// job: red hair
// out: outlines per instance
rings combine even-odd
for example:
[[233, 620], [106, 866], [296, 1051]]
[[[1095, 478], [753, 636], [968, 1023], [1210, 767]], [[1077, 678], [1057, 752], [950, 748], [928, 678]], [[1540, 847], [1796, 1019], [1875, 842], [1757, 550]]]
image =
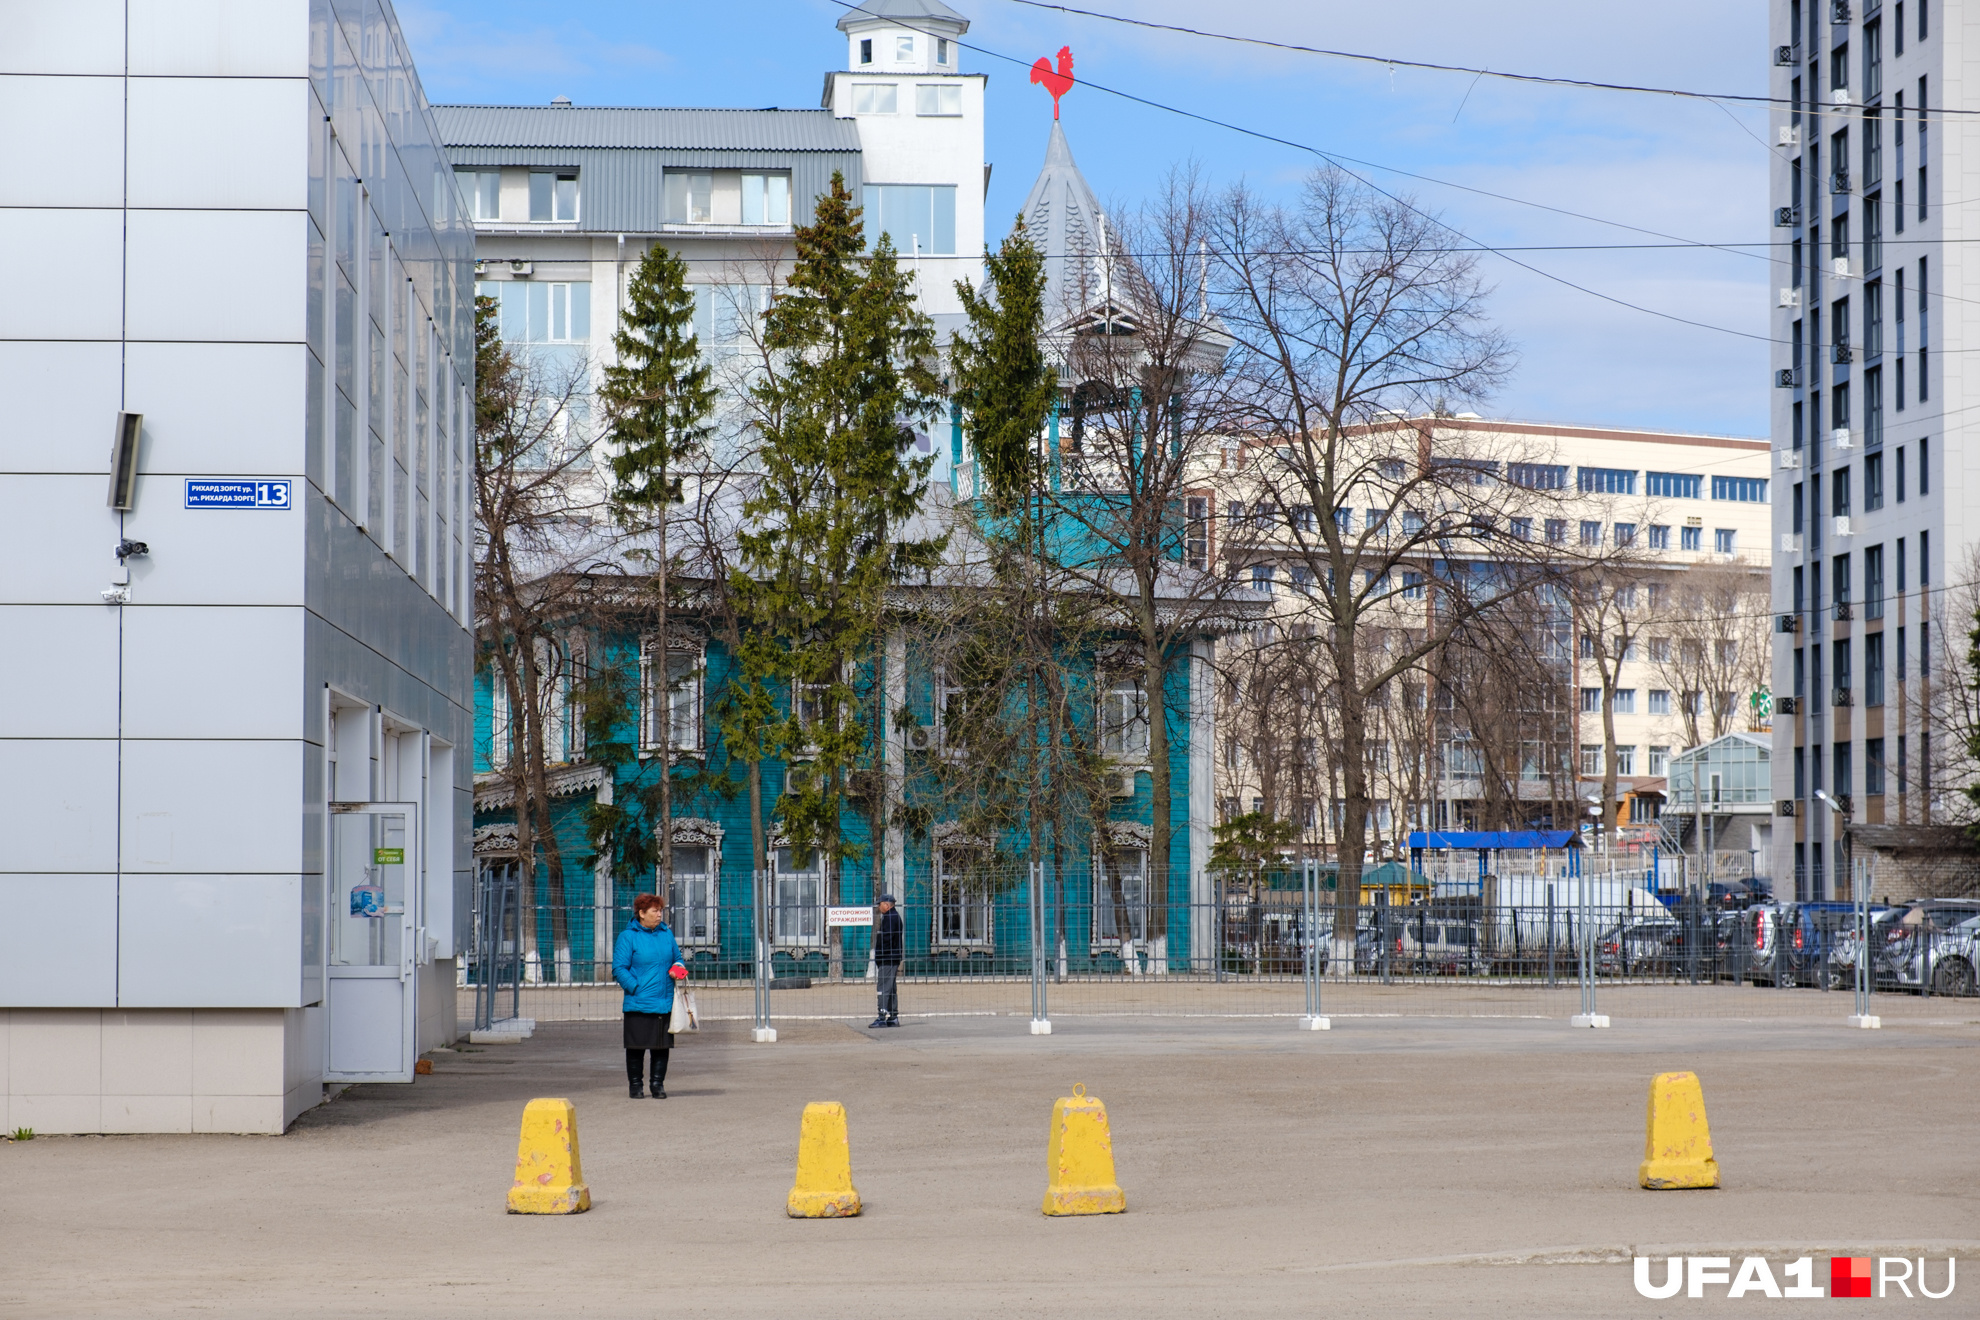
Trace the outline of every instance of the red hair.
[[649, 893], [643, 893], [636, 896], [633, 903], [634, 916], [640, 916], [650, 909], [664, 909], [664, 902], [657, 894]]

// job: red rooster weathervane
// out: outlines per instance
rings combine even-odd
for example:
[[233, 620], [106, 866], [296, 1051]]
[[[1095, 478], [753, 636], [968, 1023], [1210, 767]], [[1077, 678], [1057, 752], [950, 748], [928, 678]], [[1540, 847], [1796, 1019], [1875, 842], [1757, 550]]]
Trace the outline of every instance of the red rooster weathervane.
[[1056, 72], [1047, 58], [1041, 57], [1032, 66], [1030, 81], [1035, 84], [1043, 84], [1053, 97], [1055, 122], [1059, 117], [1059, 100], [1074, 84], [1072, 53], [1069, 46], [1062, 46], [1057, 55], [1058, 63]]

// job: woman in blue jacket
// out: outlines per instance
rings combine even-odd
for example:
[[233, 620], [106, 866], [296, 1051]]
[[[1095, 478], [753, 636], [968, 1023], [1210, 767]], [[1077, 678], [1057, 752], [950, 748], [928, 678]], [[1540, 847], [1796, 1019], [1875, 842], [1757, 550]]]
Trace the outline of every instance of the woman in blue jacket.
[[644, 1056], [651, 1052], [651, 1096], [663, 1099], [671, 1036], [666, 1032], [675, 994], [675, 982], [687, 976], [678, 942], [663, 919], [664, 905], [656, 894], [639, 894], [634, 901], [635, 923], [622, 931], [615, 944], [613, 976], [625, 991], [623, 1034], [630, 1098], [643, 1098], [642, 1080]]

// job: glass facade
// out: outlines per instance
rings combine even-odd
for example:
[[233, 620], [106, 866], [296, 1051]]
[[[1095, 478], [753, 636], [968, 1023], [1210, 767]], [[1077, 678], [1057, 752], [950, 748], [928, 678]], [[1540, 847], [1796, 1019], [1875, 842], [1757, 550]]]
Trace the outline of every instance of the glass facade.
[[[308, 275], [308, 477], [339, 511], [459, 619], [467, 618], [468, 488], [471, 454], [473, 209], [447, 159], [401, 34], [385, 9], [348, 0], [315, 0], [311, 7]], [[469, 177], [480, 203], [483, 180]]]

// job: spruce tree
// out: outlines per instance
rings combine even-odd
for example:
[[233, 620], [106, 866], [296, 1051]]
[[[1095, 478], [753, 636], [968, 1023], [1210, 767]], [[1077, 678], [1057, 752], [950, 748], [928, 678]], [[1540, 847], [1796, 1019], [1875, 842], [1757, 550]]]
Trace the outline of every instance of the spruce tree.
[[945, 738], [956, 739], [971, 755], [938, 769], [938, 778], [961, 790], [966, 814], [1027, 832], [1029, 860], [1043, 862], [1042, 830], [1068, 814], [1087, 815], [1079, 801], [1085, 776], [1072, 771], [1078, 755], [1065, 745], [1056, 696], [1064, 691], [1065, 647], [1081, 629], [1044, 554], [1043, 480], [1038, 442], [1057, 393], [1058, 376], [1049, 363], [1043, 345], [1044, 257], [1031, 241], [1020, 216], [996, 253], [984, 254], [989, 287], [981, 292], [960, 281], [955, 285], [968, 322], [950, 344], [952, 389], [986, 494], [976, 524], [989, 550], [990, 580], [977, 598], [963, 637], [945, 658], [950, 683], [963, 688], [965, 717], [945, 723]]
[[1043, 259], [1019, 217], [996, 254], [985, 253], [991, 290], [985, 294], [958, 280], [956, 286], [969, 325], [951, 344], [953, 398], [963, 411], [965, 432], [989, 493], [991, 512], [1006, 517], [1032, 494], [1037, 480], [1037, 440], [1057, 391], [1057, 374], [1047, 361], [1042, 339], [1045, 278]]
[[658, 795], [662, 894], [671, 902], [673, 867], [671, 829], [673, 774], [671, 700], [675, 684], [688, 676], [674, 674], [668, 631], [668, 512], [682, 495], [681, 464], [699, 452], [710, 435], [715, 393], [693, 329], [694, 298], [686, 282], [686, 262], [658, 243], [649, 248], [629, 282], [626, 307], [614, 338], [616, 362], [605, 368], [600, 397], [608, 417], [614, 448], [612, 460], [614, 514], [629, 531], [655, 535], [655, 658], [651, 690], [661, 743]]
[[[742, 653], [740, 703], [759, 705], [774, 683], [792, 682], [792, 704], [770, 743], [775, 752], [809, 762], [805, 772], [791, 776], [780, 810], [789, 846], [801, 853], [817, 849], [836, 867], [858, 854], [841, 835], [840, 812], [863, 770], [878, 881], [889, 792], [880, 765], [886, 719], [882, 618], [885, 589], [908, 572], [938, 563], [944, 539], [904, 539], [900, 532], [920, 507], [933, 457], [913, 457], [910, 420], [931, 410], [939, 395], [932, 322], [916, 309], [912, 276], [900, 270], [891, 240], [883, 234], [868, 254], [860, 213], [836, 173], [810, 224], [795, 231], [795, 268], [763, 318], [767, 368], [752, 390], [760, 439], [754, 488], [744, 502], [734, 592], [753, 637]], [[865, 698], [856, 686], [861, 663], [869, 665]], [[761, 810], [754, 820], [761, 854]]]

